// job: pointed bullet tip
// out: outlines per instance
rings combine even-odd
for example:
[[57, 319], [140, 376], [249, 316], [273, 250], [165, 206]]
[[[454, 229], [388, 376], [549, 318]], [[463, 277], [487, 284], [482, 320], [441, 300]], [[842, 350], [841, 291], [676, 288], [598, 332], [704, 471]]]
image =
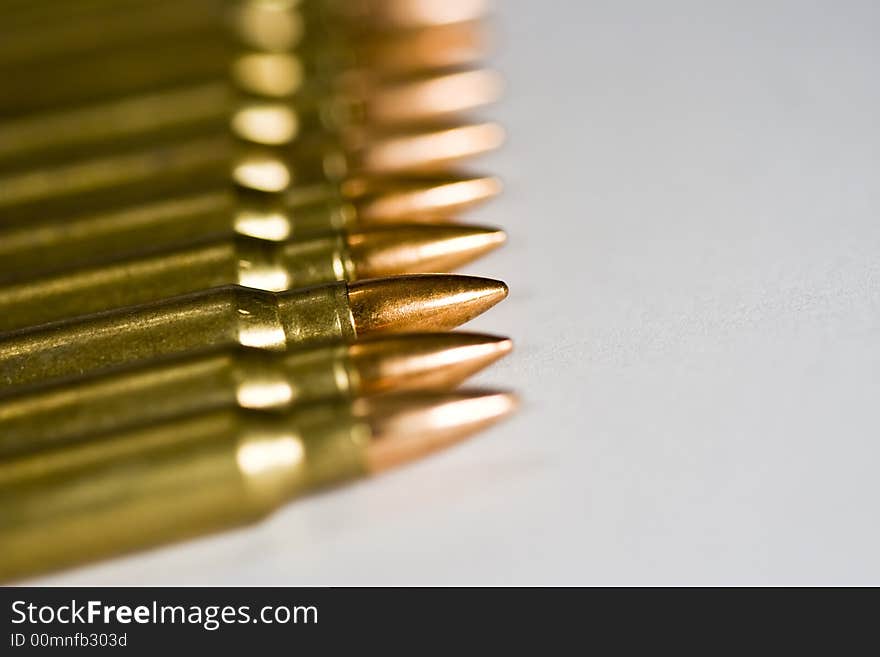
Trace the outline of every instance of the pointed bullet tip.
[[370, 224], [419, 221], [446, 220], [452, 216], [495, 198], [502, 192], [502, 180], [491, 176], [408, 176], [410, 177], [381, 180], [355, 179], [346, 184], [345, 192], [356, 199], [358, 206], [358, 217], [360, 221]]
[[477, 68], [461, 71], [432, 73], [401, 82], [380, 86], [367, 101], [367, 112], [372, 125], [399, 126], [405, 124], [416, 124], [464, 113], [494, 102], [501, 96], [503, 84], [500, 74], [488, 69]]
[[356, 278], [363, 279], [406, 274], [453, 271], [497, 248], [505, 242], [506, 234], [499, 228], [457, 224], [442, 223], [438, 224], [416, 224], [383, 226], [350, 233], [347, 237], [350, 258]]
[[366, 461], [368, 470], [373, 473], [382, 471], [422, 457], [461, 441], [512, 414], [518, 406], [518, 399], [513, 393], [499, 391], [460, 391], [443, 394], [425, 395], [403, 395], [390, 397], [358, 400], [355, 404], [355, 411], [371, 425], [372, 439], [367, 450]]
[[447, 0], [440, 2], [429, 0], [383, 0], [379, 2], [374, 0], [358, 3], [340, 3], [339, 12], [349, 20], [365, 21], [373, 25], [380, 25], [386, 29], [391, 28], [431, 26], [444, 25], [479, 19], [487, 14], [489, 7], [487, 0]]
[[363, 172], [373, 175], [384, 175], [412, 171], [437, 171], [459, 161], [487, 153], [500, 147], [506, 138], [505, 130], [498, 123], [485, 122], [448, 126], [442, 126], [412, 133], [381, 135], [374, 135], [363, 155]]
[[509, 353], [513, 346], [509, 338], [483, 334], [459, 332], [455, 333], [423, 333], [364, 339], [349, 346], [349, 357], [356, 374], [357, 392], [363, 395], [395, 391], [448, 390], [454, 388], [475, 374]]
[[483, 227], [481, 234], [486, 237], [486, 242], [492, 244], [493, 248], [505, 244], [507, 241], [507, 234], [503, 229], [492, 227]]
[[372, 333], [441, 331], [452, 329], [478, 316], [505, 298], [509, 292], [506, 284], [498, 280], [469, 276], [446, 274], [423, 274], [362, 281], [349, 285], [349, 297], [352, 315], [358, 336]]
[[476, 179], [475, 180], [483, 183], [487, 189], [491, 191], [493, 195], [499, 195], [503, 190], [504, 184], [501, 178], [494, 176]]
[[481, 21], [467, 20], [459, 22], [427, 26], [383, 33], [370, 41], [366, 60], [371, 68], [389, 76], [410, 74], [430, 70], [451, 69], [456, 67], [471, 66], [486, 58], [492, 46], [492, 40], [485, 25]]
[[494, 345], [497, 350], [498, 356], [499, 358], [508, 354], [512, 352], [514, 344], [510, 338], [502, 337], [496, 337]]

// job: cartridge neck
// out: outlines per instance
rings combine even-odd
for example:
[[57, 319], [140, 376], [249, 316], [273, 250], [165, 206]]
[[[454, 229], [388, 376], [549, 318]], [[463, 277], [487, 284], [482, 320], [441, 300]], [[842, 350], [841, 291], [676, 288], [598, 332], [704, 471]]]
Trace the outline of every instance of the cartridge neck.
[[293, 236], [297, 237], [334, 232], [339, 232], [352, 227], [357, 223], [357, 215], [355, 207], [350, 203], [344, 200], [338, 192], [333, 197], [324, 200], [289, 208], [288, 212], [293, 230]]
[[235, 239], [235, 263], [237, 284], [247, 287], [275, 292], [354, 279], [355, 271], [349, 254], [345, 237], [337, 232], [321, 236], [314, 236], [308, 239], [277, 242], [240, 236]]
[[277, 409], [322, 399], [333, 399], [351, 396], [357, 388], [357, 380], [345, 344], [309, 349], [295, 350], [283, 356], [273, 355], [260, 350], [243, 350], [235, 356], [233, 370], [233, 378], [237, 403], [240, 407], [248, 409]]
[[367, 474], [365, 454], [370, 437], [370, 426], [352, 415], [350, 402], [313, 406], [299, 411], [293, 416], [269, 416], [250, 419], [243, 429], [236, 447], [236, 462], [252, 504], [259, 510], [266, 511], [306, 492]]
[[235, 265], [237, 278], [236, 283], [245, 287], [274, 292], [279, 292], [295, 287], [293, 273], [288, 268], [288, 264], [283, 257], [282, 243], [257, 238], [238, 236], [235, 240]]
[[346, 176], [351, 174], [352, 166], [347, 153], [350, 149], [343, 145], [340, 136], [327, 132], [317, 133], [313, 138], [299, 140], [293, 147], [292, 159], [297, 163], [296, 171], [299, 182], [329, 181], [336, 182], [342, 181]]
[[235, 343], [241, 346], [277, 351], [284, 351], [288, 346], [288, 330], [281, 311], [279, 297], [269, 292], [240, 286], [230, 287], [233, 297], [233, 304], [235, 335]]
[[322, 399], [330, 399], [354, 396], [361, 386], [350, 358], [348, 346], [343, 344], [316, 349], [293, 351], [281, 359], [280, 366], [292, 389], [294, 401], [300, 403]]
[[238, 189], [236, 208], [233, 218], [233, 230], [235, 234], [272, 241], [283, 241], [291, 239], [342, 231], [355, 225], [357, 219], [355, 207], [344, 198], [338, 185], [330, 183], [312, 185], [296, 185], [281, 194], [274, 193], [270, 194], [251, 189]]
[[287, 414], [225, 411], [196, 415], [112, 435], [98, 440], [0, 463], [0, 490], [5, 498], [0, 518], [3, 557], [0, 561], [0, 580], [211, 531], [257, 519], [300, 493], [367, 474], [366, 447], [371, 435], [368, 426], [354, 417], [351, 403], [309, 406], [310, 410]]
[[345, 236], [339, 233], [334, 233], [319, 237], [313, 237], [302, 241], [296, 240], [284, 243], [280, 248], [280, 261], [288, 276], [289, 287], [293, 288], [324, 284], [329, 282], [355, 280], [356, 274]]
[[331, 342], [350, 342], [356, 338], [355, 324], [348, 296], [348, 289], [346, 283], [340, 282], [335, 284], [289, 291], [277, 295], [277, 306], [279, 319], [282, 326], [288, 347], [324, 344]]

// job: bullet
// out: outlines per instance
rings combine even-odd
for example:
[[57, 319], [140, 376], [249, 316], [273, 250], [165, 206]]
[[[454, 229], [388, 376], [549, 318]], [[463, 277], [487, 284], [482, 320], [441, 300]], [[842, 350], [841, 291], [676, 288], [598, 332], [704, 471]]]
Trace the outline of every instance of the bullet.
[[[6, 32], [0, 46], [0, 63], [17, 64], [62, 57], [79, 56], [83, 53], [111, 50], [123, 45], [146, 43], [171, 36], [182, 38], [207, 29], [219, 32], [225, 28], [243, 44], [263, 50], [276, 51], [294, 48], [308, 35], [309, 29], [344, 34], [347, 41], [357, 46], [363, 38], [373, 36], [378, 30], [382, 42], [410, 32], [435, 32], [479, 22], [485, 13], [485, 7], [447, 9], [443, 17], [438, 11], [404, 12], [399, 8], [383, 11], [391, 20], [367, 9], [370, 23], [365, 25], [362, 7], [360, 17], [345, 6], [334, 13], [323, 10], [320, 20], [331, 25], [316, 25], [315, 11], [306, 2], [227, 2], [223, 0], [152, 1], [148, 2], [114, 2], [102, 8], [82, 6], [82, 0], [75, 3], [66, 2], [47, 8], [44, 2], [37, 8], [31, 0], [26, 6], [27, 12], [17, 11], [5, 0], [3, 9]], [[434, 43], [434, 49], [439, 49], [449, 39]], [[348, 19], [346, 23], [340, 23], [339, 18]]]
[[87, 147], [99, 152], [109, 146], [132, 140], [141, 135], [168, 133], [176, 128], [182, 130], [209, 122], [214, 130], [226, 129], [228, 125], [228, 114], [234, 95], [227, 80], [217, 80], [182, 86], [156, 92], [124, 97], [97, 104], [29, 114], [0, 122], [0, 162], [7, 170], [13, 167], [21, 169], [30, 161], [45, 162], [47, 157], [62, 155], [66, 157]]
[[452, 164], [490, 151], [501, 145], [504, 131], [495, 123], [471, 123], [456, 125], [438, 125], [401, 132], [359, 133], [346, 143], [329, 134], [310, 134], [282, 149], [243, 144], [224, 133], [211, 133], [185, 139], [174, 139], [148, 148], [105, 155], [0, 177], [0, 210], [6, 221], [23, 221], [60, 213], [77, 206], [83, 211], [160, 198], [165, 194], [179, 193], [196, 188], [214, 187], [230, 178], [241, 187], [269, 193], [284, 192], [295, 182], [300, 185], [329, 181], [340, 182], [349, 177], [374, 177], [420, 173], [435, 173]]
[[[323, 130], [330, 133], [344, 133], [352, 128], [370, 131], [393, 130], [444, 120], [494, 103], [501, 95], [503, 84], [499, 73], [485, 68], [469, 68], [464, 70], [443, 71], [388, 81], [377, 82], [369, 78], [345, 76], [331, 84], [316, 83], [314, 90], [306, 89], [300, 96], [303, 100], [300, 120], [305, 132], [311, 128]], [[236, 135], [247, 141], [272, 145], [286, 143], [270, 134], [271, 140], [261, 140], [260, 127], [255, 121], [256, 130], [245, 124], [237, 124], [237, 113], [233, 120]], [[253, 103], [264, 113], [259, 117], [267, 124], [273, 119], [271, 112], [288, 107], [290, 103], [278, 102]]]
[[[93, 41], [89, 50], [57, 52], [54, 57], [26, 58], [51, 38], [43, 33], [24, 33], [0, 46], [0, 72], [8, 82], [7, 91], [0, 103], [0, 116], [12, 117], [117, 101], [131, 94], [161, 93], [164, 89], [213, 82], [229, 82], [240, 91], [260, 94], [260, 71], [285, 72], [289, 96], [302, 80], [329, 80], [344, 74], [374, 79], [472, 63], [486, 54], [487, 41], [477, 21], [385, 32], [325, 30], [306, 26], [307, 21], [294, 9], [286, 11], [279, 24], [278, 17], [234, 19], [229, 23], [208, 20], [188, 26], [184, 23], [130, 40]], [[123, 15], [110, 26], [118, 37], [129, 19]], [[72, 36], [69, 24], [54, 29], [61, 36]], [[275, 21], [271, 31], [253, 22]], [[90, 30], [100, 30], [99, 23], [89, 23]], [[87, 35], [73, 32], [77, 40]]]
[[452, 271], [503, 244], [505, 233], [499, 229], [448, 223], [387, 226], [281, 242], [249, 237], [216, 240], [196, 245], [90, 267], [79, 268], [39, 278], [0, 286], [0, 333], [128, 306], [139, 305], [216, 287], [235, 285], [275, 292], [341, 281], [353, 281], [401, 274]]
[[461, 162], [490, 152], [502, 146], [505, 137], [504, 128], [493, 122], [473, 122], [469, 123], [438, 123], [403, 130], [389, 131], [350, 130], [334, 139], [331, 135], [305, 134], [295, 145], [297, 157], [293, 159], [294, 164], [291, 168], [278, 156], [256, 147], [239, 155], [233, 173], [236, 183], [245, 188], [275, 193], [285, 190], [294, 178], [307, 183], [323, 180], [343, 183], [350, 178], [425, 175], [442, 175]]
[[375, 127], [420, 122], [487, 105], [498, 99], [502, 87], [498, 73], [480, 68], [425, 73], [388, 81], [376, 80], [374, 76], [355, 76], [351, 70], [343, 76], [306, 83], [295, 59], [272, 53], [258, 54], [238, 60], [233, 67], [238, 88], [270, 96], [265, 99], [241, 96], [225, 78], [115, 99], [100, 103], [27, 115], [0, 123], [0, 166], [9, 171], [24, 169], [29, 162], [46, 162], [48, 158], [73, 158], [126, 144], [148, 146], [153, 140], [186, 135], [187, 130], [211, 128], [217, 131], [229, 129], [230, 121], [234, 133], [243, 139], [272, 144], [288, 143], [310, 124], [332, 130], [344, 129], [348, 123], [362, 121]]
[[[267, 44], [260, 43], [259, 33], [245, 25], [236, 30], [237, 16], [225, 10], [224, 3], [204, 12], [201, 21], [194, 20], [188, 9], [183, 9], [179, 23], [166, 6], [156, 6], [156, 16], [145, 20], [146, 27], [165, 14], [165, 26], [146, 31], [136, 22], [139, 13], [96, 16], [78, 21], [88, 24], [84, 35], [79, 35], [60, 22], [35, 24], [31, 29], [23, 28], [6, 48], [11, 57], [0, 71], [8, 83], [0, 108], [0, 114], [15, 115], [65, 106], [69, 107], [180, 84], [189, 84], [212, 79], [222, 80], [227, 75], [229, 63], [247, 43], [236, 37], [244, 36], [256, 41], [255, 48], [263, 50]], [[299, 28], [282, 46], [286, 52], [305, 46], [304, 35], [314, 30], [306, 29], [303, 15], [296, 6], [282, 7], [276, 2], [272, 14], [276, 27], [280, 27], [285, 19], [299, 24]], [[73, 42], [73, 49], [66, 49], [57, 40], [54, 55], [45, 56], [46, 48], [34, 44], [38, 36], [52, 36]], [[106, 41], [102, 38], [83, 43], [90, 31], [114, 31], [114, 37]], [[253, 18], [266, 3], [250, 3], [250, 11], [243, 15]], [[27, 61], [27, 52], [45, 53]], [[276, 38], [280, 32], [277, 28], [270, 35]], [[145, 4], [139, 12], [150, 11]]]
[[51, 272], [131, 257], [150, 251], [161, 251], [202, 241], [240, 235], [270, 240], [296, 239], [349, 229], [404, 222], [441, 221], [491, 199], [500, 192], [500, 181], [489, 176], [446, 175], [385, 179], [350, 179], [339, 185], [328, 183], [309, 186], [296, 185], [279, 198], [257, 194], [236, 193], [224, 186], [109, 211], [74, 215], [48, 216], [20, 221], [0, 218], [0, 282], [20, 280]]
[[489, 11], [489, 0], [327, 0], [328, 13], [337, 15], [349, 21], [364, 23], [374, 26], [381, 26], [386, 28], [419, 25], [440, 25], [483, 18]]
[[496, 197], [502, 191], [502, 183], [497, 177], [443, 173], [432, 176], [409, 176], [405, 178], [351, 178], [340, 184], [344, 195], [357, 201], [357, 215], [360, 221], [367, 224], [407, 221], [422, 221], [447, 219], [451, 216], [465, 211]]
[[146, 150], [140, 149], [108, 155], [101, 155], [75, 162], [33, 168], [27, 171], [0, 176], [0, 215], [3, 221], [38, 219], [43, 216], [57, 216], [74, 208], [80, 211], [109, 208], [123, 204], [159, 199], [168, 194], [195, 188], [214, 187], [229, 180], [236, 144], [228, 134], [210, 132], [157, 144]]
[[387, 175], [408, 171], [437, 171], [462, 160], [490, 152], [500, 147], [506, 137], [503, 128], [494, 122], [434, 126], [431, 130], [411, 131], [401, 134], [388, 133], [368, 136], [369, 147], [364, 149], [357, 163], [357, 170], [381, 172]]
[[[282, 17], [294, 10], [317, 15], [338, 29], [358, 29], [366, 25], [371, 29], [393, 29], [440, 25], [482, 18], [488, 11], [487, 0], [310, 0], [290, 0], [279, 2], [243, 2], [229, 3], [224, 0], [189, 0], [185, 3], [169, 0], [84, 0], [56, 2], [48, 6], [45, 2], [35, 3], [31, 0], [4, 0], [5, 19], [19, 31], [24, 29], [43, 30], [76, 21], [101, 23], [120, 17], [130, 16], [149, 21], [151, 17], [147, 10], [166, 11], [163, 15], [166, 21], [182, 22], [190, 12], [203, 18], [215, 16], [220, 9], [227, 9], [230, 3], [240, 14], [244, 9], [263, 18], [254, 28], [268, 29]], [[119, 28], [136, 28], [121, 22]], [[152, 29], [163, 29], [158, 22]]]
[[365, 67], [375, 74], [387, 76], [402, 75], [437, 69], [469, 66], [488, 56], [492, 49], [492, 41], [483, 22], [478, 19], [459, 22], [413, 28], [403, 31], [385, 31], [368, 41], [363, 42]]
[[[500, 97], [502, 90], [501, 78], [496, 72], [485, 69], [471, 69], [427, 76], [394, 84], [388, 84], [375, 90], [363, 89], [353, 97], [363, 99], [361, 112], [372, 126], [400, 125], [420, 122], [471, 110], [494, 102]], [[354, 122], [349, 119], [343, 126]]]
[[[296, 77], [324, 81], [355, 78], [374, 82], [387, 81], [429, 72], [472, 66], [485, 57], [489, 50], [489, 39], [484, 25], [479, 20], [445, 25], [375, 33], [361, 32], [354, 36], [336, 32], [313, 35], [314, 42], [297, 49], [256, 47], [236, 54], [231, 75], [239, 89], [251, 93], [259, 93], [258, 86], [262, 77], [280, 77], [284, 69], [293, 66], [301, 73]], [[270, 91], [266, 96], [278, 95]], [[260, 32], [260, 36], [265, 37], [267, 32]]]
[[[290, 35], [295, 34], [296, 26], [283, 25], [278, 30], [278, 21], [264, 16], [255, 20], [253, 16], [233, 21], [233, 29], [239, 41], [256, 51], [271, 52], [292, 52], [302, 58], [308, 71], [318, 77], [335, 75], [344, 70], [346, 76], [353, 74], [384, 78], [411, 74], [433, 70], [471, 65], [490, 54], [492, 45], [489, 33], [484, 23], [477, 18], [448, 23], [398, 26], [391, 29], [348, 25], [346, 29], [313, 29], [305, 34], [312, 41], [298, 46]], [[265, 29], [265, 23], [271, 20], [273, 24], [272, 29]], [[288, 21], [292, 13], [288, 12], [284, 20]]]
[[425, 333], [364, 339], [352, 344], [337, 344], [277, 354], [256, 349], [224, 349], [150, 364], [31, 390], [0, 400], [0, 458], [58, 446], [111, 431], [157, 423], [171, 418], [230, 407], [260, 410], [280, 410], [325, 399], [346, 398], [392, 392], [450, 390], [511, 351], [512, 343], [506, 338], [470, 333]]
[[0, 395], [9, 394], [17, 387], [91, 374], [117, 367], [214, 348], [239, 345], [276, 351], [354, 339], [379, 333], [433, 332], [453, 329], [491, 308], [508, 295], [506, 285], [499, 281], [469, 276], [425, 274], [329, 285], [277, 293], [236, 286], [214, 289], [146, 305], [131, 307], [0, 335]]
[[256, 144], [243, 144], [236, 156], [232, 176], [236, 183], [244, 188], [273, 193], [284, 191], [294, 182], [309, 184], [321, 181], [343, 182], [350, 178], [446, 174], [452, 166], [500, 148], [505, 138], [503, 127], [491, 122], [440, 123], [423, 124], [416, 128], [394, 129], [373, 129], [353, 127], [337, 134], [315, 132], [304, 134], [293, 144], [291, 156]]
[[512, 395], [500, 392], [461, 392], [409, 397], [372, 398], [315, 405], [283, 415], [239, 410], [200, 414], [148, 427], [115, 433], [98, 440], [24, 456], [0, 463], [0, 575], [5, 580], [216, 531], [262, 518], [285, 503], [312, 490], [379, 473], [458, 442], [513, 412], [516, 402]]

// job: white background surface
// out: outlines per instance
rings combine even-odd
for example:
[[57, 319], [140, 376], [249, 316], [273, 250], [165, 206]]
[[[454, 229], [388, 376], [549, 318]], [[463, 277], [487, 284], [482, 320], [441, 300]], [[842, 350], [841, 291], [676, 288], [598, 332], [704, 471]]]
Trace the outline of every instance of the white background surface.
[[70, 584], [880, 584], [880, 478], [880, 46], [880, 2], [729, 0], [697, 1], [508, 0], [499, 3], [496, 20], [503, 39], [498, 64], [511, 86], [506, 101], [492, 111], [510, 130], [510, 146], [480, 165], [505, 177], [508, 193], [474, 218], [509, 228], [509, 247], [470, 270], [506, 279], [513, 290], [509, 300], [471, 327], [513, 335], [519, 351], [477, 381], [520, 390], [526, 404], [519, 416], [464, 447], [394, 474], [293, 504], [260, 526], [40, 580]]

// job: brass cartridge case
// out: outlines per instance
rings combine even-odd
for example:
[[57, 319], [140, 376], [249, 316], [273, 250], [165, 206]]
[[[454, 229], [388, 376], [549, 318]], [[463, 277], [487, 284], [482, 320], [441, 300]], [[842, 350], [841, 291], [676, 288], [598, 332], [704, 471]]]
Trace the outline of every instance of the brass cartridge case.
[[165, 0], [141, 1], [133, 3], [125, 1], [109, 4], [100, 11], [89, 10], [82, 1], [54, 3], [28, 1], [16, 12], [15, 0], [4, 2], [2, 13], [5, 28], [4, 37], [0, 42], [0, 61], [5, 65], [25, 66], [33, 62], [58, 57], [69, 57], [99, 49], [106, 50], [127, 44], [139, 43], [173, 35], [185, 35], [202, 30], [208, 25], [222, 25], [225, 0], [188, 0], [184, 2]]
[[347, 178], [373, 175], [386, 176], [420, 174], [439, 174], [464, 161], [493, 151], [503, 144], [505, 137], [504, 129], [492, 122], [439, 122], [402, 130], [351, 130], [343, 136], [313, 134], [305, 135], [295, 144], [297, 173], [303, 180], [326, 180], [341, 181]]
[[[307, 53], [323, 47], [325, 30], [319, 18], [308, 19], [315, 12], [302, 12], [293, 4], [249, 2], [245, 3], [216, 2], [180, 8], [191, 3], [159, 3], [151, 10], [150, 3], [121, 12], [92, 16], [81, 31], [72, 28], [77, 23], [34, 21], [29, 29], [26, 25], [0, 49], [0, 75], [8, 81], [7, 92], [0, 103], [0, 116], [13, 116], [66, 106], [71, 107], [174, 86], [227, 79], [230, 64], [242, 50], [254, 49], [265, 52]], [[96, 32], [113, 31], [113, 38], [87, 41]], [[54, 44], [46, 46], [43, 42], [54, 36]], [[202, 9], [199, 16], [193, 16], [193, 9]], [[159, 20], [163, 25], [149, 28]]]
[[511, 351], [509, 339], [486, 335], [454, 332], [414, 334], [363, 339], [351, 344], [336, 344], [286, 352], [282, 354], [255, 349], [229, 348], [155, 362], [48, 386], [37, 386], [0, 399], [0, 460], [26, 452], [56, 447], [104, 433], [134, 426], [143, 426], [181, 416], [232, 407], [260, 410], [281, 410], [320, 400], [395, 392], [449, 390]]
[[474, 109], [495, 101], [500, 93], [500, 77], [491, 70], [477, 68], [436, 71], [388, 81], [352, 72], [342, 75], [305, 79], [294, 56], [263, 52], [238, 59], [234, 68], [233, 83], [223, 79], [205, 81], [74, 108], [39, 113], [0, 122], [0, 171], [12, 174], [40, 167], [57, 166], [126, 150], [147, 150], [164, 141], [191, 138], [194, 134], [229, 130], [242, 140], [273, 145], [290, 143], [302, 132], [317, 130], [338, 131], [360, 124], [376, 127], [418, 123]]
[[189, 537], [260, 519], [283, 503], [310, 490], [367, 474], [364, 451], [371, 434], [369, 424], [353, 415], [349, 402], [308, 407], [287, 415], [227, 410], [184, 418], [147, 428], [110, 435], [105, 439], [0, 462], [0, 576], [2, 580]]
[[414, 173], [447, 173], [452, 164], [489, 152], [500, 146], [504, 138], [503, 130], [494, 123], [441, 124], [404, 131], [353, 131], [348, 134], [312, 133], [289, 144], [274, 146], [243, 142], [224, 132], [212, 132], [185, 139], [175, 138], [143, 149], [137, 148], [33, 170], [0, 176], [0, 222], [11, 223], [62, 216], [75, 206], [79, 212], [97, 211], [158, 199], [170, 194], [180, 194], [233, 182], [244, 189], [280, 194], [295, 185], [312, 185], [330, 181], [338, 184], [349, 178], [399, 176]]
[[[89, 42], [89, 32], [102, 29], [99, 22], [91, 22], [83, 29], [67, 24], [14, 34], [0, 42], [0, 76], [7, 81], [6, 92], [0, 100], [0, 118], [25, 120], [19, 129], [45, 121], [61, 124], [60, 141], [95, 139], [97, 129], [107, 139], [124, 134], [129, 117], [142, 129], [151, 122], [161, 124], [177, 121], [176, 110], [185, 122], [187, 109], [175, 98], [193, 87], [213, 85], [225, 96], [212, 112], [230, 111], [233, 91], [269, 97], [291, 97], [305, 80], [325, 87], [338, 79], [376, 80], [471, 64], [485, 55], [488, 47], [483, 25], [475, 21], [390, 31], [325, 29], [295, 7], [273, 12], [270, 3], [246, 3], [247, 10], [224, 21], [222, 12], [200, 18], [189, 13], [180, 24], [163, 21], [162, 28], [144, 32], [144, 28], [174, 9], [166, 7], [153, 11], [150, 20], [136, 24], [137, 16], [118, 16], [107, 28], [114, 31], [114, 39]], [[95, 117], [109, 113], [122, 120], [103, 128], [94, 124]], [[77, 140], [71, 127], [90, 116], [94, 120]], [[122, 30], [130, 22], [140, 38], [122, 39]], [[63, 39], [83, 42], [64, 50]], [[119, 112], [119, 103], [130, 109], [130, 116]], [[260, 17], [255, 11], [260, 7], [271, 10]], [[158, 117], [144, 114], [151, 105]], [[0, 146], [0, 159], [7, 154]]]
[[223, 186], [114, 210], [17, 221], [0, 217], [0, 281], [22, 280], [41, 274], [95, 264], [209, 240], [241, 235], [270, 240], [296, 239], [348, 229], [363, 225], [416, 221], [441, 220], [484, 202], [498, 194], [501, 185], [494, 177], [455, 176], [357, 180], [346, 181], [342, 186], [330, 183], [305, 186], [296, 185], [281, 196], [232, 191]]
[[357, 337], [348, 301], [346, 283], [276, 294], [237, 286], [215, 289], [159, 302], [47, 325], [43, 327], [0, 335], [0, 394], [11, 387], [66, 378], [129, 364], [216, 347], [236, 345], [279, 351], [291, 347], [312, 345], [330, 341], [351, 340]]
[[[5, 0], [2, 15], [6, 32], [0, 44], [0, 63], [22, 65], [46, 60], [79, 57], [97, 52], [106, 53], [134, 44], [145, 46], [173, 36], [182, 40], [199, 33], [228, 34], [241, 44], [267, 51], [288, 50], [303, 42], [332, 40], [334, 44], [356, 50], [364, 40], [385, 43], [402, 33], [447, 29], [478, 21], [485, 13], [485, 8], [458, 9], [443, 16], [437, 11], [416, 13], [411, 10], [405, 20], [386, 20], [403, 16], [400, 8], [385, 12], [385, 17], [375, 15], [375, 11], [365, 7], [358, 9], [374, 15], [374, 20], [363, 21], [370, 16], [352, 14], [350, 7], [327, 7], [324, 3], [302, 2], [266, 2], [218, 0], [118, 0], [97, 4], [82, 1], [53, 3], [26, 1], [19, 7], [14, 6], [16, 0]], [[451, 41], [448, 37], [442, 40], [432, 40], [433, 50], [442, 50]]]
[[352, 390], [353, 377], [344, 344], [279, 354], [259, 349], [212, 350], [204, 354], [163, 360], [143, 366], [30, 391], [26, 394], [0, 399], [0, 459], [24, 452], [56, 447], [81, 437], [127, 427], [148, 424], [192, 413], [235, 407], [259, 409], [283, 408], [326, 398], [347, 397]]
[[170, 195], [187, 193], [194, 189], [215, 189], [220, 185], [229, 185], [237, 144], [230, 135], [210, 129], [205, 133], [153, 144], [146, 150], [140, 148], [70, 163], [32, 168], [26, 171], [0, 175], [0, 222], [7, 223], [38, 221], [47, 217], [65, 217], [73, 208], [77, 212], [97, 212], [134, 204], [155, 201]]
[[433, 122], [417, 126], [394, 129], [353, 126], [342, 132], [315, 131], [302, 135], [286, 150], [255, 143], [242, 144], [235, 159], [232, 177], [236, 184], [247, 189], [271, 193], [280, 193], [290, 188], [292, 183], [310, 185], [329, 181], [343, 186], [351, 179], [449, 175], [455, 166], [467, 160], [492, 152], [503, 144], [506, 132], [498, 124], [490, 122]]
[[461, 392], [355, 400], [306, 406], [287, 414], [237, 410], [197, 414], [152, 426], [107, 434], [101, 438], [0, 461], [0, 579], [6, 580], [163, 543], [258, 520], [286, 502], [312, 490], [362, 476], [376, 474], [457, 443], [513, 412], [517, 403], [512, 395], [495, 392]]
[[446, 223], [388, 226], [281, 242], [243, 236], [217, 240], [149, 255], [72, 270], [0, 286], [0, 332], [141, 304], [221, 286], [238, 285], [274, 292], [341, 281], [349, 281], [393, 275], [453, 270], [498, 246], [504, 240], [504, 233], [497, 229]]
[[325, 14], [348, 21], [384, 28], [420, 25], [440, 25], [477, 19], [487, 15], [490, 3], [486, 0], [315, 0], [323, 5]]
[[221, 9], [244, 10], [263, 18], [263, 22], [253, 23], [255, 19], [251, 16], [250, 21], [254, 29], [278, 22], [278, 18], [293, 9], [317, 15], [337, 28], [359, 29], [365, 23], [371, 28], [385, 29], [432, 25], [441, 25], [480, 18], [488, 12], [487, 0], [291, 0], [283, 2], [268, 2], [249, 0], [206, 0], [182, 3], [177, 0], [64, 0], [36, 3], [31, 0], [5, 0], [4, 10], [6, 21], [18, 31], [29, 29], [43, 29], [72, 22], [106, 21], [118, 16], [134, 15], [148, 21], [148, 16], [136, 13], [145, 9], [170, 8], [172, 12], [165, 14], [165, 20], [180, 22], [189, 9], [186, 5], [193, 4], [200, 15], [210, 15]]
[[0, 73], [7, 84], [0, 105], [0, 118], [8, 118], [57, 108], [107, 100], [127, 94], [155, 90], [165, 86], [192, 84], [224, 76], [235, 48], [222, 31], [210, 26], [205, 30], [190, 33], [184, 38], [177, 34], [156, 37], [150, 44], [121, 44], [109, 51], [87, 52], [78, 57], [59, 57], [35, 62], [25, 66], [18, 62], [0, 66]]
[[0, 287], [0, 333], [113, 309], [143, 304], [226, 285], [237, 285], [275, 292], [351, 279], [353, 272], [344, 238], [339, 233], [304, 241], [277, 242], [245, 237], [226, 239], [89, 268], [84, 268]]

